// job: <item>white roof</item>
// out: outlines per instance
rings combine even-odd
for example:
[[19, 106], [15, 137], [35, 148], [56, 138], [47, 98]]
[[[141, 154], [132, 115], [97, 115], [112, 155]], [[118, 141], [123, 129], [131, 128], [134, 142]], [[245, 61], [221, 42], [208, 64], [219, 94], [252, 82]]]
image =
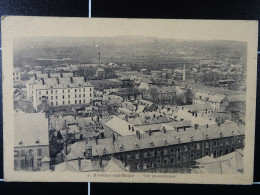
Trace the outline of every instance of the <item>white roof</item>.
[[[113, 118], [106, 123], [105, 124], [106, 126], [118, 134], [122, 136], [124, 136], [136, 134], [136, 131], [135, 130], [139, 130], [140, 133], [145, 133], [144, 131], [139, 129], [135, 127], [134, 126], [134, 133], [132, 130], [133, 125], [132, 125], [126, 121], [119, 118], [120, 117], [114, 116], [113, 117]], [[131, 130], [129, 130], [129, 129], [129, 124], [131, 128]]]
[[[49, 145], [48, 130], [48, 118], [45, 118], [45, 113], [15, 113], [14, 118], [14, 146], [26, 146], [45, 145]], [[39, 144], [36, 144], [36, 140], [39, 140]], [[20, 141], [22, 141], [22, 145], [18, 145]]]

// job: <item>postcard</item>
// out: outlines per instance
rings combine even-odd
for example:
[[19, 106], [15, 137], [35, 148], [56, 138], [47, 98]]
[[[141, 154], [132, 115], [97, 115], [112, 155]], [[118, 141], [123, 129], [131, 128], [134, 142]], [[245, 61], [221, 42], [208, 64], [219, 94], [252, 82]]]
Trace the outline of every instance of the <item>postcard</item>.
[[125, 19], [91, 18], [33, 17], [2, 16], [2, 44], [4, 147], [4, 177], [6, 181], [75, 182], [120, 182], [143, 183], [188, 183], [211, 184], [252, 184], [253, 178], [256, 90], [258, 21], [222, 20]]

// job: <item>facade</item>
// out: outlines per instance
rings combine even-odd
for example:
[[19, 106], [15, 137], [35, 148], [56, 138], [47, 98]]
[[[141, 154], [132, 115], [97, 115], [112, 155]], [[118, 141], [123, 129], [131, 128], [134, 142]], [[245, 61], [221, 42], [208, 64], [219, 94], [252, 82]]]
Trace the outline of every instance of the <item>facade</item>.
[[36, 84], [30, 85], [29, 83], [27, 86], [27, 92], [32, 95], [30, 98], [33, 103], [35, 109], [37, 110], [37, 106], [41, 104], [44, 99], [52, 106], [62, 106], [71, 105], [90, 104], [94, 94], [93, 86], [89, 83], [85, 81], [84, 77], [71, 77], [69, 78], [55, 78], [43, 79]]
[[244, 126], [231, 122], [218, 125], [213, 125], [206, 127], [189, 128], [189, 130], [180, 132], [172, 131], [149, 132], [144, 134], [136, 133], [136, 135], [132, 135], [120, 137], [113, 137], [109, 139], [102, 139], [97, 142], [89, 143], [89, 147], [86, 147], [86, 143], [77, 143], [77, 147], [68, 154], [73, 158], [74, 153], [83, 155], [81, 157], [90, 158], [98, 160], [104, 160], [113, 157], [122, 161], [130, 170], [130, 172], [183, 172], [190, 173], [190, 168], [196, 164], [194, 160], [207, 156], [211, 156], [216, 158], [242, 148], [244, 147]]
[[15, 118], [14, 135], [15, 133], [14, 140], [14, 170], [29, 170], [33, 171], [42, 170], [48, 170], [50, 161], [49, 156], [49, 146], [48, 123], [48, 118], [45, 118], [45, 113], [33, 113], [29, 114], [21, 113], [16, 113], [14, 117]]
[[151, 87], [150, 92], [150, 100], [154, 102], [153, 103], [160, 105], [173, 105], [175, 101], [176, 97], [176, 87], [172, 86], [173, 87], [168, 87], [164, 86], [166, 87], [157, 87], [152, 89]]
[[226, 97], [226, 95], [220, 94], [216, 94], [206, 91], [200, 91], [202, 92], [197, 92], [194, 94], [193, 101], [193, 105], [202, 104], [206, 104], [210, 105], [215, 109], [213, 110], [217, 110], [221, 108], [221, 104], [222, 100]]
[[13, 81], [21, 81], [21, 69], [19, 68], [14, 68], [13, 75]]

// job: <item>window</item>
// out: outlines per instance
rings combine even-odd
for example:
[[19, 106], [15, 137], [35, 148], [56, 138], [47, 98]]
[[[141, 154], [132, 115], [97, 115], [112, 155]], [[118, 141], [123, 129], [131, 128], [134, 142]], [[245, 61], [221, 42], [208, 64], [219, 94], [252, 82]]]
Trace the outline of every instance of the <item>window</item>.
[[170, 162], [172, 165], [174, 162], [174, 157], [171, 157]]
[[68, 104], [70, 105], [70, 100], [68, 100]]
[[201, 149], [201, 143], [197, 143], [197, 149]]
[[81, 98], [81, 94], [79, 94], [79, 98]]
[[180, 163], [181, 161], [181, 157], [179, 155], [177, 158], [177, 162]]
[[77, 104], [77, 100], [75, 100], [75, 104]]
[[83, 88], [83, 92], [85, 92], [85, 88]]
[[25, 160], [23, 158], [21, 161], [21, 169], [25, 169]]
[[147, 152], [144, 152], [143, 155], [144, 158], [147, 158]]
[[64, 95], [62, 97], [64, 100]]
[[213, 145], [214, 147], [217, 146], [217, 142], [215, 141], [213, 141]]
[[46, 91], [46, 94], [48, 94], [48, 91]]
[[163, 163], [165, 165], [169, 164], [168, 163], [168, 158], [164, 158]]
[[53, 96], [51, 96], [51, 100], [53, 100]]
[[53, 90], [51, 90], [51, 94], [53, 94]]
[[90, 88], [90, 91], [92, 91], [92, 88]]
[[193, 160], [194, 158], [194, 154], [192, 152], [190, 155], [190, 159]]
[[205, 147], [208, 148], [209, 148], [209, 142], [205, 142]]
[[220, 146], [223, 146], [223, 141], [222, 140], [218, 142]]
[[199, 152], [197, 152], [197, 158], [201, 158], [201, 153]]
[[41, 161], [41, 159], [37, 159], [37, 165], [38, 167], [42, 166]]
[[81, 100], [79, 100], [79, 104], [81, 104]]
[[21, 156], [25, 156], [25, 150], [21, 150]]
[[65, 101], [63, 101], [63, 106], [65, 103]]
[[147, 163], [143, 163], [143, 169], [147, 169]]
[[188, 146], [186, 145], [184, 145], [184, 151], [188, 151]]
[[153, 151], [149, 151], [148, 154], [150, 156], [154, 156], [154, 151], [152, 150]]
[[129, 154], [127, 154], [127, 160], [131, 159], [131, 155]]
[[207, 150], [205, 153], [206, 156], [209, 156], [209, 152]]
[[85, 98], [85, 94], [83, 94], [84, 99]]
[[70, 95], [68, 95], [68, 98], [70, 98]]
[[57, 94], [57, 90], [55, 90], [56, 95]]
[[70, 89], [68, 89], [68, 93], [70, 93]]
[[19, 155], [19, 151], [15, 150], [14, 151], [14, 157], [18, 157]]
[[58, 105], [58, 102], [56, 100], [56, 105]]
[[92, 97], [92, 93], [90, 93], [90, 97]]
[[154, 161], [151, 161], [150, 164], [150, 165], [153, 169], [154, 165]]
[[225, 141], [225, 145], [229, 145], [229, 140], [227, 138]]
[[64, 93], [64, 89], [63, 88], [62, 93]]
[[188, 161], [188, 154], [184, 154], [183, 157], [183, 161], [186, 162]]
[[219, 150], [220, 157], [221, 156], [223, 155], [223, 150]]
[[213, 153], [214, 157], [217, 157], [217, 151], [215, 149]]
[[56, 96], [56, 101], [58, 98], [58, 96]]
[[75, 89], [75, 92], [77, 92], [77, 89]]
[[39, 91], [39, 95], [41, 95], [41, 91]]
[[161, 160], [160, 162], [160, 159], [156, 159], [156, 164], [160, 164]]
[[138, 163], [137, 162], [136, 167], [137, 170], [140, 169], [140, 164]]
[[139, 153], [136, 153], [135, 155], [135, 159], [139, 159], [140, 157]]
[[179, 147], [177, 147], [177, 152], [180, 152], [181, 150], [181, 148]]
[[83, 101], [85, 104], [85, 99]]
[[171, 153], [174, 153], [174, 148], [171, 148]]
[[79, 89], [79, 92], [81, 92], [81, 89]]
[[42, 149], [37, 149], [37, 154], [38, 156], [42, 156]]
[[75, 98], [77, 98], [77, 94], [75, 94]]
[[41, 97], [39, 97], [39, 100], [41, 100]]

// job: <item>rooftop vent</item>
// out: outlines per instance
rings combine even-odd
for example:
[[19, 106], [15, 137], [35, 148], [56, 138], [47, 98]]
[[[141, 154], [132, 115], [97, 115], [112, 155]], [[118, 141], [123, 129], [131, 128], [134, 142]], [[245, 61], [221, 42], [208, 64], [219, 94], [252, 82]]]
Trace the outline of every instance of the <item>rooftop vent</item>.
[[154, 146], [154, 142], [151, 141], [149, 142], [151, 146]]
[[181, 141], [180, 137], [177, 137], [177, 140], [179, 144]]
[[107, 153], [107, 149], [105, 148], [101, 149], [103, 150], [103, 154], [106, 154]]
[[122, 151], [124, 150], [124, 148], [123, 144], [119, 144], [119, 150]]
[[23, 141], [21, 139], [19, 142], [19, 145], [23, 145]]
[[166, 146], [168, 143], [166, 139], [163, 139], [163, 142]]
[[224, 135], [223, 134], [221, 131], [219, 134], [220, 138]]
[[37, 139], [35, 143], [38, 144], [40, 143], [39, 139]]
[[138, 148], [139, 148], [139, 147], [138, 143], [134, 143], [135, 147]]

